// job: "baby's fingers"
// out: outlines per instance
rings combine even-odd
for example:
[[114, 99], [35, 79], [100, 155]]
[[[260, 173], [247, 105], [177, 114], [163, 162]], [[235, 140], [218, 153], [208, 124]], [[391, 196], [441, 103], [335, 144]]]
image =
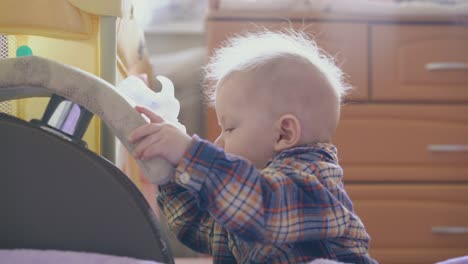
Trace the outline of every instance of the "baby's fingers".
[[164, 159], [163, 150], [163, 149], [160, 143], [161, 141], [160, 139], [156, 139], [158, 140], [147, 147], [148, 148], [143, 149], [139, 157], [139, 159], [144, 160], [148, 160], [154, 158], [155, 156], [162, 155]]
[[164, 122], [164, 119], [152, 111], [147, 108], [140, 106], [136, 106], [135, 109], [138, 112], [142, 114], [143, 114], [149, 118], [152, 123], [159, 123]]
[[150, 149], [154, 149], [156, 150], [160, 148], [157, 145], [160, 140], [160, 135], [158, 134], [153, 134], [146, 137], [139, 142], [138, 143], [135, 148], [133, 152], [133, 154], [136, 159], [139, 159], [146, 160], [144, 159], [149, 156], [145, 155], [144, 154]]
[[152, 123], [148, 123], [150, 124], [143, 125], [133, 130], [130, 134], [128, 139], [130, 143], [134, 143], [149, 135], [157, 133], [161, 128], [161, 124]]

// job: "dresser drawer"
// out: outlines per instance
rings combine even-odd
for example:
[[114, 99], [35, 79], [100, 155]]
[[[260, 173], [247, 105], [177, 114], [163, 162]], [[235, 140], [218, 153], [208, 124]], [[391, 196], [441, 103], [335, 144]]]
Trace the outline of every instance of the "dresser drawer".
[[418, 181], [422, 180], [433, 181], [468, 181], [468, 106], [432, 105], [407, 105], [371, 104], [369, 105], [347, 105], [343, 107], [341, 119], [334, 140], [347, 181]]
[[468, 101], [468, 27], [444, 25], [433, 26], [415, 25], [372, 25], [371, 32], [372, 90], [372, 100], [405, 100], [438, 101]]
[[382, 184], [369, 185], [363, 184], [347, 184], [346, 188], [355, 206], [356, 211], [362, 220], [372, 240], [370, 248], [372, 256], [382, 263], [434, 263], [441, 260], [468, 254], [468, 184], [446, 185], [442, 184], [438, 185]]
[[307, 22], [306, 20], [299, 22], [290, 22], [283, 19], [271, 19], [257, 20], [253, 19], [252, 21], [236, 21], [208, 20], [207, 24], [208, 40], [208, 50], [212, 51], [230, 36], [236, 34], [255, 31], [259, 28], [266, 28], [272, 30], [282, 30], [291, 28], [309, 33], [317, 42], [320, 47], [335, 58], [337, 63], [347, 75], [347, 81], [353, 86], [354, 90], [349, 94], [348, 99], [355, 100], [368, 100], [368, 26], [365, 24]]

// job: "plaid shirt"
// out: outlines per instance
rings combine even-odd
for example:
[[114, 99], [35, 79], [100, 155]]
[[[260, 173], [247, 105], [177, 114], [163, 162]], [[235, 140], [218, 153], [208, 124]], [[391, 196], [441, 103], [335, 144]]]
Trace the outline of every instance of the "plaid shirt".
[[320, 143], [313, 145], [300, 146], [281, 152], [262, 170], [257, 170], [246, 160], [237, 156], [227, 154], [221, 149], [206, 141], [194, 136], [191, 146], [177, 166], [174, 181], [160, 187], [158, 202], [167, 217], [172, 229], [182, 243], [196, 251], [212, 255], [214, 263], [305, 263], [319, 257], [332, 259], [352, 263], [377, 263], [368, 254], [369, 237], [360, 219], [354, 212], [352, 203], [345, 191], [342, 181], [342, 168], [337, 164], [336, 148], [329, 144]]

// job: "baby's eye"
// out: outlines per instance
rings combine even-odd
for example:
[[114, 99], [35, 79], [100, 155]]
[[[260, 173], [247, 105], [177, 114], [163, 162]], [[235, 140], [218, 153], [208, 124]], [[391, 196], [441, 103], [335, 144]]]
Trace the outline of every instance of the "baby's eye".
[[225, 130], [223, 131], [228, 133], [233, 131], [235, 129], [233, 128], [232, 128], [223, 129]]

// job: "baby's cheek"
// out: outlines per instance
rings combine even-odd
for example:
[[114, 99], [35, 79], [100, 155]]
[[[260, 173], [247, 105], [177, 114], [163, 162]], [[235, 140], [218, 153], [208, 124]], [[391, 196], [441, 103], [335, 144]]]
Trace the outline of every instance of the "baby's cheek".
[[224, 142], [224, 148], [225, 152], [232, 154], [241, 156], [245, 158], [246, 154], [246, 153], [243, 142], [240, 142], [232, 139], [232, 137], [229, 137], [229, 139], [226, 138]]
[[225, 152], [232, 154], [239, 155], [243, 156], [243, 153], [239, 153], [239, 144], [236, 143], [231, 141], [225, 140], [224, 144], [224, 148]]

